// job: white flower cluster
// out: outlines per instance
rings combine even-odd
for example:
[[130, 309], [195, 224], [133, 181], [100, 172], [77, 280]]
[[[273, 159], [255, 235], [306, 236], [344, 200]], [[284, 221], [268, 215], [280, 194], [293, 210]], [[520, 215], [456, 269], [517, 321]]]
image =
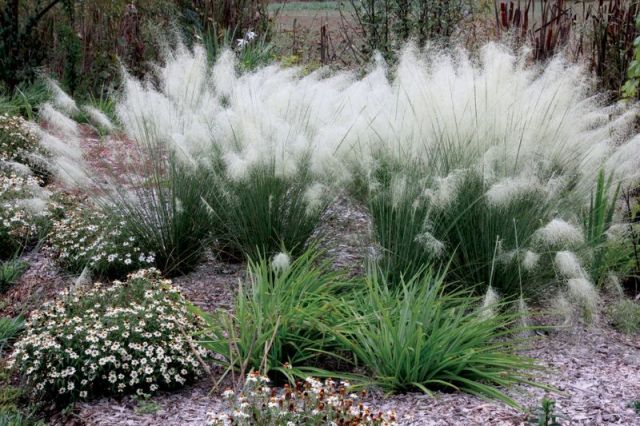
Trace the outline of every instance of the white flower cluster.
[[11, 256], [10, 252], [27, 245], [39, 235], [49, 223], [48, 217], [50, 214], [47, 193], [40, 188], [40, 181], [34, 177], [21, 177], [14, 174], [10, 175], [4, 175], [0, 172], [0, 256]]
[[36, 398], [50, 398], [61, 404], [106, 394], [153, 393], [159, 389], [180, 387], [202, 373], [200, 362], [208, 353], [191, 339], [201, 325], [200, 319], [188, 311], [185, 301], [169, 280], [160, 279], [158, 270], [150, 269], [131, 274], [125, 283], [117, 281], [107, 288], [98, 283], [90, 289], [64, 292], [57, 301], [48, 303], [39, 311], [34, 312], [27, 324], [26, 333], [16, 344], [10, 361], [24, 377]]
[[57, 261], [64, 267], [74, 272], [81, 272], [86, 265], [98, 273], [110, 276], [120, 277], [133, 270], [153, 266], [155, 262], [155, 254], [151, 252], [145, 252], [137, 243], [135, 238], [127, 233], [123, 228], [124, 222], [119, 222], [112, 220], [104, 213], [97, 209], [88, 206], [80, 205], [65, 211], [65, 217], [54, 222], [49, 238], [49, 246], [52, 250]]
[[45, 152], [40, 146], [39, 141], [39, 137], [26, 120], [20, 117], [15, 117], [4, 114], [0, 114], [0, 169], [3, 169], [26, 174], [30, 174], [29, 168], [43, 163], [37, 158], [44, 156]]
[[229, 388], [223, 392], [223, 396], [230, 402], [230, 413], [209, 413], [209, 425], [239, 425], [272, 424], [292, 426], [311, 424], [344, 425], [367, 425], [386, 426], [397, 425], [397, 414], [392, 411], [385, 413], [373, 411], [359, 400], [361, 395], [349, 392], [351, 385], [347, 382], [338, 382], [328, 379], [323, 382], [309, 376], [304, 382], [298, 382], [293, 386], [286, 385], [280, 390], [268, 387], [269, 378], [253, 371], [247, 377], [243, 391], [237, 394]]

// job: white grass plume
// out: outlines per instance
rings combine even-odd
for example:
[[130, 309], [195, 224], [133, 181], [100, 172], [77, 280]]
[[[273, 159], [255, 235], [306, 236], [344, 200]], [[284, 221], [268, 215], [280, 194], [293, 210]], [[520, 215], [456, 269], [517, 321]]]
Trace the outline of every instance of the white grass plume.
[[546, 225], [536, 231], [537, 238], [548, 245], [555, 245], [568, 246], [581, 243], [585, 240], [582, 231], [574, 225], [567, 222], [559, 218], [555, 218]]
[[75, 121], [56, 109], [49, 103], [41, 104], [39, 111], [39, 117], [54, 129], [59, 132], [64, 136], [77, 137], [79, 134], [79, 130], [78, 125]]
[[82, 108], [89, 118], [93, 124], [104, 130], [108, 132], [112, 132], [115, 128], [114, 124], [110, 120], [105, 113], [96, 108], [91, 106], [86, 105], [82, 107]]
[[274, 271], [279, 272], [285, 272], [290, 268], [291, 260], [289, 255], [283, 252], [280, 252], [274, 256], [272, 260], [271, 265]]
[[530, 250], [526, 250], [523, 257], [522, 262], [523, 267], [526, 271], [530, 272], [536, 269], [539, 263], [540, 259], [540, 255]]
[[500, 299], [499, 295], [496, 293], [492, 286], [489, 286], [486, 291], [481, 309], [481, 317], [486, 319], [495, 316], [496, 312], [495, 311], [499, 303]]
[[588, 321], [594, 320], [597, 315], [597, 306], [599, 299], [598, 293], [593, 284], [587, 278], [572, 278], [567, 281], [568, 292], [572, 300], [574, 300], [582, 309], [584, 318]]
[[535, 176], [523, 176], [514, 178], [508, 177], [503, 179], [491, 186], [485, 195], [490, 203], [497, 206], [503, 206], [508, 205], [511, 201], [530, 193], [539, 190], [540, 186], [539, 182]]
[[55, 106], [66, 114], [66, 115], [71, 116], [79, 112], [76, 102], [53, 80], [48, 78], [46, 81], [47, 85], [53, 96], [52, 101]]
[[558, 251], [555, 256], [555, 264], [557, 268], [561, 275], [567, 278], [581, 278], [585, 276], [583, 269], [579, 260], [575, 253], [568, 251]]

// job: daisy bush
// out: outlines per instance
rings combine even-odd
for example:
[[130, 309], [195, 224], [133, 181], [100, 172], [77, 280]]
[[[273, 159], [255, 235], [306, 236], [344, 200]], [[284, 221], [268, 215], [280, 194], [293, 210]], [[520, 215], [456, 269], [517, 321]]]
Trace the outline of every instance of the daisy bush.
[[389, 426], [397, 424], [397, 414], [392, 411], [384, 413], [372, 409], [361, 402], [359, 398], [367, 394], [352, 393], [348, 382], [340, 382], [329, 379], [321, 381], [309, 376], [304, 382], [298, 381], [292, 386], [286, 385], [281, 389], [269, 387], [269, 378], [253, 371], [247, 377], [243, 390], [238, 394], [229, 388], [222, 394], [229, 402], [230, 413], [209, 413], [209, 425], [252, 425], [256, 424], [268, 426], [325, 425], [364, 425]]
[[155, 262], [155, 253], [143, 250], [139, 245], [135, 237], [125, 229], [126, 222], [122, 220], [117, 220], [98, 209], [85, 205], [76, 205], [65, 210], [64, 217], [54, 222], [48, 240], [49, 247], [60, 265], [71, 272], [80, 273], [86, 267], [101, 276], [116, 277], [123, 277], [128, 273], [138, 269], [153, 266]]
[[37, 242], [40, 237], [46, 234], [49, 225], [50, 207], [48, 200], [48, 195], [40, 186], [41, 181], [34, 177], [23, 177], [13, 174], [7, 175], [0, 173], [0, 259], [13, 257], [21, 250]]
[[31, 171], [42, 176], [46, 175], [43, 158], [46, 156], [46, 151], [39, 145], [39, 137], [24, 118], [0, 114], [0, 169], [12, 170], [15, 172], [27, 172]]
[[130, 274], [126, 282], [115, 281], [110, 287], [97, 284], [89, 288], [64, 292], [58, 300], [47, 303], [29, 319], [23, 337], [16, 343], [11, 362], [22, 375], [34, 399], [50, 399], [60, 406], [79, 400], [91, 399], [100, 395], [151, 394], [161, 389], [179, 388], [202, 374], [200, 361], [207, 353], [191, 339], [200, 327], [199, 319], [188, 311], [187, 303], [170, 281], [161, 279], [157, 270], [149, 269]]

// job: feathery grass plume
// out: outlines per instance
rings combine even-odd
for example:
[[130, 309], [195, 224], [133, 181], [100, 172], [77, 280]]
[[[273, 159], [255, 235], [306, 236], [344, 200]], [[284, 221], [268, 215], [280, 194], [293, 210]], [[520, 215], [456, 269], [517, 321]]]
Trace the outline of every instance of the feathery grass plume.
[[536, 176], [523, 176], [521, 177], [513, 178], [507, 177], [493, 184], [485, 194], [490, 204], [501, 206], [507, 205], [517, 197], [526, 195], [528, 192], [540, 190], [539, 183], [535, 177]]
[[106, 114], [98, 109], [88, 105], [82, 107], [83, 111], [88, 117], [93, 124], [97, 126], [101, 129], [107, 132], [111, 132], [115, 129], [114, 125]]
[[542, 242], [550, 246], [560, 246], [564, 247], [579, 244], [584, 242], [584, 236], [581, 230], [576, 226], [561, 219], [555, 218], [548, 223], [548, 224], [536, 231], [536, 237]]
[[572, 278], [567, 281], [568, 293], [571, 298], [578, 304], [582, 311], [583, 317], [588, 321], [592, 321], [596, 319], [597, 315], [597, 306], [599, 299], [598, 293], [591, 281], [585, 278]]
[[517, 310], [518, 314], [518, 318], [520, 325], [521, 333], [524, 337], [531, 335], [530, 314], [529, 308], [523, 296], [520, 296], [518, 300], [518, 306]]
[[53, 96], [51, 102], [67, 116], [73, 116], [80, 112], [75, 101], [53, 80], [47, 77], [46, 84], [48, 88], [51, 92]]
[[562, 276], [568, 278], [581, 278], [585, 276], [582, 266], [578, 258], [575, 253], [568, 251], [560, 251], [556, 253], [554, 262], [556, 267], [561, 275]]
[[530, 250], [526, 250], [523, 257], [522, 261], [522, 265], [527, 272], [531, 272], [537, 267], [540, 260], [540, 255], [537, 253]]
[[291, 261], [290, 256], [282, 251], [273, 257], [271, 264], [274, 271], [281, 273], [289, 269]]
[[77, 122], [70, 118], [66, 115], [54, 108], [51, 104], [47, 102], [39, 107], [39, 118], [65, 137], [72, 137], [74, 138], [79, 136], [79, 130]]
[[488, 286], [488, 287], [484, 296], [482, 305], [481, 310], [481, 315], [485, 318], [489, 318], [495, 316], [496, 314], [495, 310], [498, 306], [500, 301], [500, 297], [495, 291], [492, 286]]
[[575, 306], [571, 303], [569, 301], [564, 291], [558, 291], [558, 293], [552, 298], [551, 302], [552, 312], [563, 320], [561, 326], [564, 327], [570, 326], [574, 322], [575, 312]]

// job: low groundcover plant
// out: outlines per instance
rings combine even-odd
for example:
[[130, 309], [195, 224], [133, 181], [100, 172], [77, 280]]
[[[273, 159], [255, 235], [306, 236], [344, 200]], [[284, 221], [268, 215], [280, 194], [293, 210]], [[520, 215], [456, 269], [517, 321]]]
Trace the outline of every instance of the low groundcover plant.
[[189, 313], [186, 302], [168, 280], [162, 280], [154, 269], [132, 273], [126, 282], [116, 282], [110, 286], [95, 285], [89, 288], [64, 292], [57, 301], [47, 303], [42, 309], [33, 313], [27, 324], [25, 334], [16, 344], [11, 360], [24, 379], [34, 399], [48, 399], [61, 406], [80, 400], [90, 399], [101, 395], [150, 394], [160, 389], [177, 389], [201, 374], [201, 360], [207, 352], [192, 341], [192, 335], [197, 332], [200, 323], [197, 317]]
[[372, 409], [359, 401], [366, 393], [357, 394], [352, 391], [348, 382], [341, 382], [330, 379], [323, 381], [308, 376], [304, 382], [297, 380], [294, 386], [285, 385], [281, 390], [269, 386], [270, 379], [253, 371], [247, 376], [243, 390], [238, 395], [231, 389], [224, 390], [223, 395], [229, 403], [231, 413], [209, 413], [209, 425], [214, 426], [239, 425], [284, 426], [320, 425], [387, 426], [397, 425], [397, 414], [391, 411], [385, 413]]
[[81, 273], [86, 266], [99, 276], [123, 278], [129, 272], [142, 268], [154, 266], [156, 253], [145, 251], [141, 248], [134, 237], [124, 229], [126, 222], [123, 220], [117, 221], [94, 206], [86, 205], [78, 205], [64, 209], [63, 213], [64, 217], [54, 221], [48, 240], [48, 246], [57, 262], [63, 267], [73, 273]]

